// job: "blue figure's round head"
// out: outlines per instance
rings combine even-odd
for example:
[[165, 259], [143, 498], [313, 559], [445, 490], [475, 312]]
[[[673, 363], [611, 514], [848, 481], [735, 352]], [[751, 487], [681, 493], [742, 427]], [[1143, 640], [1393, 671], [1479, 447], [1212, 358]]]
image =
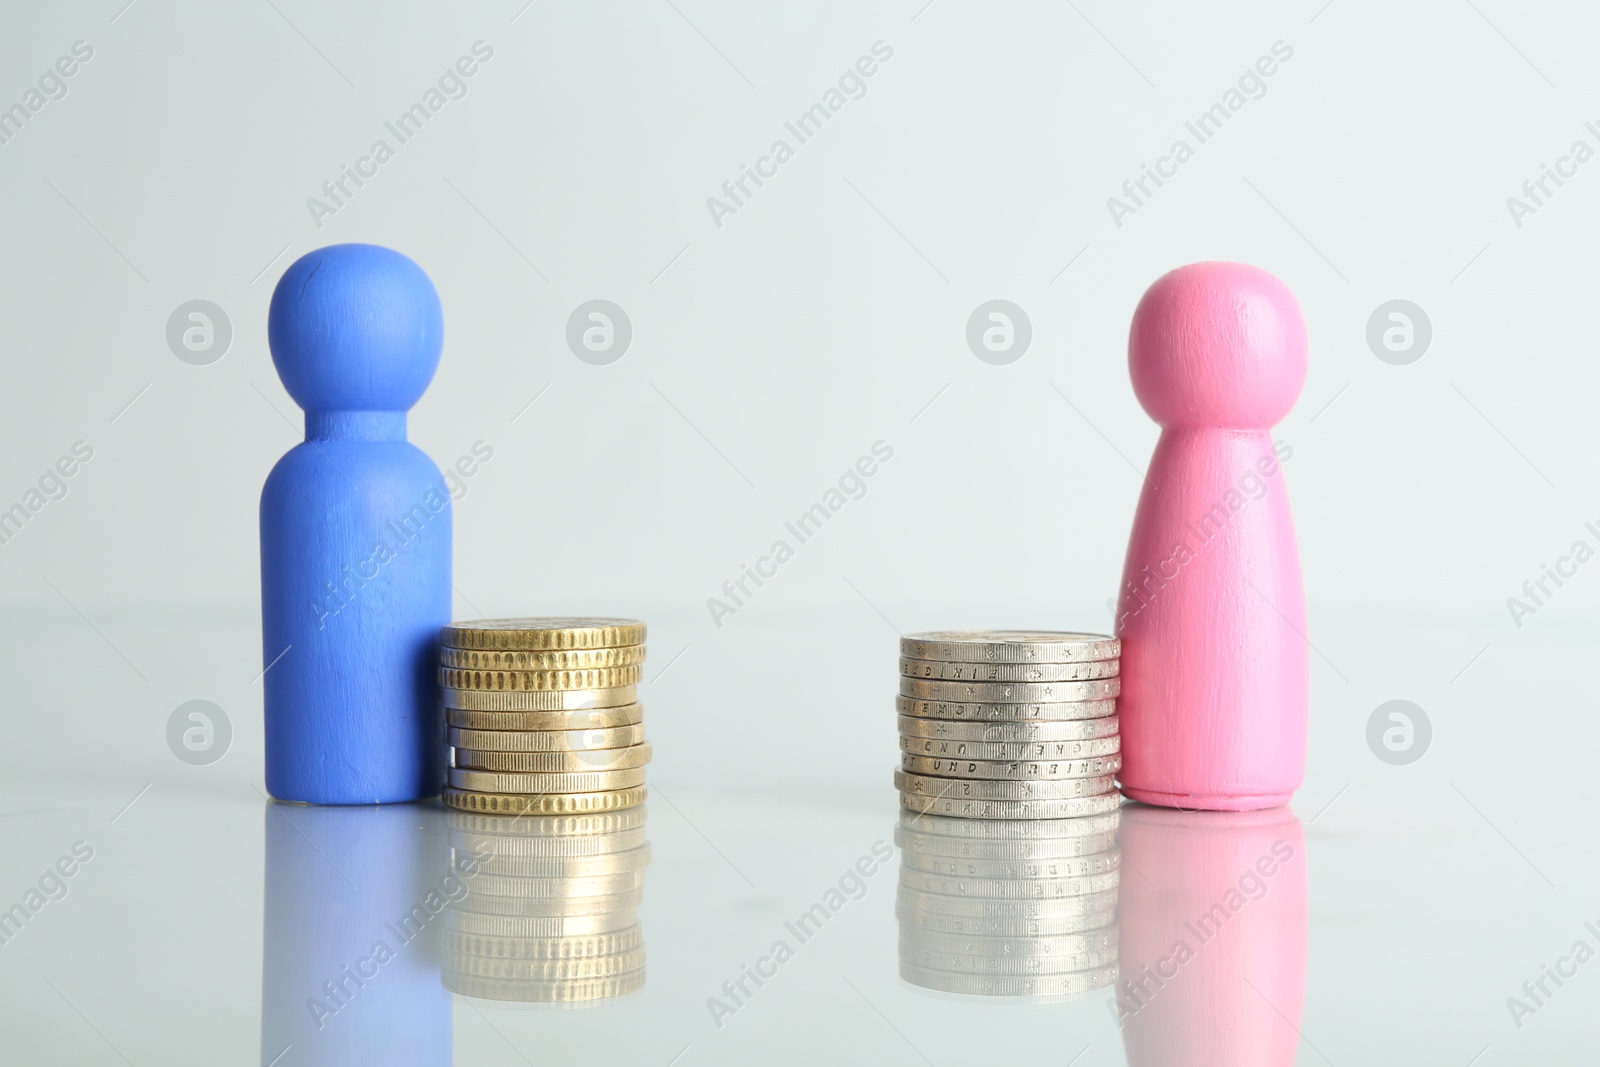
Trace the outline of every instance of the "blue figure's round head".
[[287, 391], [306, 412], [409, 410], [422, 396], [438, 367], [443, 338], [442, 312], [436, 289], [417, 263], [397, 252], [376, 245], [342, 244], [316, 249], [294, 262], [280, 279], [271, 301], [268, 323], [269, 343], [275, 366]]

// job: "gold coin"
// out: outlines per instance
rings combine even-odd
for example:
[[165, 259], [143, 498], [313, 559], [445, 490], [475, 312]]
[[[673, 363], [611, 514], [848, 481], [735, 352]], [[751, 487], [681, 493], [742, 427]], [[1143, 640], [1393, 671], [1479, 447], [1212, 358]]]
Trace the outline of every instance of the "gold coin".
[[455, 767], [484, 771], [553, 773], [604, 772], [642, 768], [650, 762], [652, 746], [648, 741], [627, 747], [558, 752], [511, 752], [455, 747]]
[[604, 790], [533, 795], [446, 787], [442, 794], [443, 804], [457, 810], [500, 815], [528, 814], [533, 815], [577, 815], [621, 810], [641, 804], [647, 797], [647, 788], [641, 784], [636, 787]]
[[443, 628], [440, 639], [444, 645], [458, 648], [488, 650], [554, 650], [587, 649], [640, 645], [645, 642], [646, 626], [643, 621], [617, 618], [533, 617], [490, 619], [453, 623]]
[[442, 967], [450, 971], [479, 977], [542, 981], [607, 978], [636, 971], [644, 966], [646, 954], [642, 946], [619, 953], [601, 956], [549, 959], [512, 959], [446, 954]]
[[582, 728], [566, 730], [485, 730], [450, 728], [448, 735], [449, 744], [457, 748], [465, 748], [488, 752], [566, 753], [600, 749], [616, 749], [638, 744], [644, 740], [644, 730], [642, 724], [607, 728]]
[[642, 678], [642, 666], [633, 666], [584, 670], [520, 671], [498, 670], [469, 670], [446, 667], [438, 667], [437, 676], [441, 687], [496, 692], [512, 691], [531, 692], [584, 690], [637, 685]]
[[532, 857], [521, 855], [489, 855], [478, 860], [477, 870], [482, 873], [530, 878], [550, 879], [615, 874], [645, 869], [651, 861], [652, 849], [646, 844], [623, 852], [559, 857], [544, 856]]
[[579, 896], [535, 896], [519, 893], [515, 895], [495, 895], [475, 888], [467, 902], [477, 914], [507, 918], [533, 919], [538, 918], [611, 915], [625, 913], [635, 915], [643, 899], [642, 887], [636, 887], [628, 891], [611, 894]]
[[517, 937], [488, 936], [452, 930], [445, 930], [444, 945], [446, 952], [481, 958], [518, 959], [573, 959], [612, 955], [631, 950], [642, 944], [642, 928], [636, 923], [615, 932], [573, 936]]
[[[447, 781], [451, 787], [482, 792], [517, 794], [578, 794], [622, 790], [643, 785], [647, 776], [644, 768], [622, 770], [569, 773], [517, 773], [484, 771], [461, 768], [449, 768]], [[973, 788], [962, 782], [964, 788]]]
[[478, 913], [448, 909], [444, 912], [443, 923], [447, 936], [466, 937], [480, 937], [514, 941], [564, 940], [621, 933], [637, 926], [637, 902], [590, 914], [561, 914], [540, 916]]
[[534, 651], [518, 651], [458, 649], [447, 646], [440, 647], [440, 666], [468, 669], [531, 671], [569, 670], [609, 668], [642, 664], [646, 657], [644, 644], [617, 648]]
[[551, 1003], [576, 1004], [610, 999], [631, 993], [643, 987], [646, 971], [642, 967], [634, 971], [612, 977], [577, 980], [525, 981], [475, 976], [441, 969], [441, 984], [456, 994], [471, 998], [512, 1003]]
[[605, 709], [635, 705], [637, 701], [637, 686], [629, 685], [605, 689], [536, 691], [511, 691], [491, 692], [443, 687], [442, 700], [446, 708], [477, 711], [520, 712], [545, 712], [586, 709]]
[[[642, 722], [642, 705], [635, 703], [617, 707], [562, 711], [480, 711], [450, 707], [445, 708], [447, 722], [451, 727], [508, 734], [567, 733], [637, 726]], [[507, 695], [543, 695], [539, 694], [502, 694]]]
[[596, 876], [565, 878], [538, 878], [480, 873], [471, 878], [471, 891], [485, 895], [529, 901], [543, 900], [570, 901], [588, 897], [609, 897], [641, 890], [645, 874], [643, 869]]
[[449, 826], [452, 834], [489, 835], [494, 848], [513, 848], [520, 843], [542, 838], [556, 838], [563, 839], [594, 836], [610, 836], [642, 829], [646, 821], [646, 808], [634, 807], [626, 810], [583, 814], [560, 815], [524, 813], [508, 815], [475, 813], [464, 811], [451, 812]]
[[[621, 832], [556, 837], [499, 833], [492, 834], [452, 832], [451, 841], [459, 863], [473, 857], [512, 857], [530, 860], [561, 860], [566, 858], [607, 855], [636, 849], [647, 842], [645, 829], [641, 826]], [[520, 816], [525, 819], [548, 818], [533, 816]], [[1090, 841], [1094, 838], [1079, 838], [1073, 840]], [[644, 809], [627, 809], [638, 812]]]

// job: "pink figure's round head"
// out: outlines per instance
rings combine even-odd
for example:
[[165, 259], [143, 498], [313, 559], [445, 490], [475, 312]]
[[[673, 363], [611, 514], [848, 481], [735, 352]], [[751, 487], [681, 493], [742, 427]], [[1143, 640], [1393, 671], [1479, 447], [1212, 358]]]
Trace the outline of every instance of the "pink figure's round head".
[[1302, 389], [1307, 371], [1307, 333], [1301, 309], [1290, 290], [1275, 276], [1254, 266], [1208, 261], [1179, 268], [1158, 279], [1143, 296], [1133, 316], [1129, 342], [1129, 366], [1133, 387], [1141, 404], [1154, 420], [1166, 428], [1271, 428], [1289, 413]]

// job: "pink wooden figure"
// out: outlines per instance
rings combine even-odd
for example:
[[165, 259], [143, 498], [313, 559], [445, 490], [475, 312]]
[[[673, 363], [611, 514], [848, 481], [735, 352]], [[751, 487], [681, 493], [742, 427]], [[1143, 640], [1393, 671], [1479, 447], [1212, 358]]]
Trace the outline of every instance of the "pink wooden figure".
[[1125, 860], [1119, 888], [1119, 976], [1111, 1006], [1121, 1030], [1129, 1067], [1294, 1067], [1306, 988], [1308, 949], [1308, 864], [1301, 825], [1289, 809], [1239, 814], [1170, 811], [1133, 806], [1123, 812], [1118, 843]]
[[1281, 465], [1293, 450], [1272, 440], [1269, 430], [1292, 409], [1307, 372], [1307, 332], [1298, 302], [1278, 278], [1250, 265], [1212, 262], [1181, 267], [1156, 281], [1137, 306], [1130, 331], [1129, 366], [1135, 394], [1162, 429], [1134, 520], [1120, 594], [1122, 785], [1125, 795], [1146, 803], [1178, 808], [1248, 810], [1285, 804], [1304, 779], [1309, 711], [1309, 647], [1301, 568]]

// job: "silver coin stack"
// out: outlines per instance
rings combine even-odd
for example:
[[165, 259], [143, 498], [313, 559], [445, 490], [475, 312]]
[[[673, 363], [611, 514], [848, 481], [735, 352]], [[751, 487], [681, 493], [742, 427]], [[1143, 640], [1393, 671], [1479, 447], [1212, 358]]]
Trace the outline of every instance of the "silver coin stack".
[[901, 978], [920, 987], [958, 994], [1070, 1001], [1114, 984], [1118, 974], [1117, 902], [1121, 857], [1115, 846], [1120, 810], [1105, 814], [1058, 820], [984, 821], [903, 812], [894, 837], [901, 850], [901, 869], [896, 901]]
[[1069, 819], [1113, 812], [1120, 802], [1114, 779], [1121, 766], [1119, 725], [1115, 699], [1120, 692], [1120, 644], [1116, 638], [1095, 634], [1001, 630], [929, 632], [901, 638], [900, 693], [897, 702], [901, 763], [894, 779], [904, 809], [919, 814], [991, 820]]

